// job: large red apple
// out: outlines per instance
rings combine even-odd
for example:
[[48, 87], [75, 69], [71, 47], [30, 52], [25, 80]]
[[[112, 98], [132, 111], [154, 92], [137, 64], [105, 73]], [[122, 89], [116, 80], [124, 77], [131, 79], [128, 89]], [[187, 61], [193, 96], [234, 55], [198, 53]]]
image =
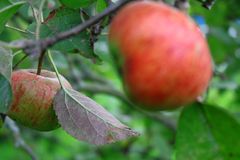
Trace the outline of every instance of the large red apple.
[[171, 109], [188, 104], [196, 100], [206, 89], [211, 78], [212, 70], [211, 58], [206, 40], [201, 32], [194, 22], [189, 17], [177, 10], [163, 3], [140, 1], [130, 3], [120, 10], [114, 18], [110, 26], [109, 37], [110, 49], [117, 61], [123, 75], [124, 87], [131, 100], [140, 106], [150, 110], [158, 110]]
[[[54, 97], [57, 92], [61, 87], [55, 73], [46, 70], [42, 70], [41, 75], [36, 75], [36, 70], [29, 69], [27, 70], [22, 70], [14, 71], [11, 78], [13, 93], [13, 102], [8, 113], [9, 117], [24, 125], [37, 130], [43, 131], [47, 131], [55, 129], [59, 127], [58, 121], [53, 108], [53, 101]], [[71, 86], [67, 80], [62, 76], [61, 77], [63, 84], [66, 88], [71, 88]]]

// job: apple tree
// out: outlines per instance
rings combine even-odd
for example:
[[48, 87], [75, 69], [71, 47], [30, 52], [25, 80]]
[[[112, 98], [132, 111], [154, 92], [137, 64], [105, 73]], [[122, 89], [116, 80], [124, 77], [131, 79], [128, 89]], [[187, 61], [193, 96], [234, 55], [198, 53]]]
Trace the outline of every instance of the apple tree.
[[238, 0], [222, 1], [208, 0], [36, 0], [0, 0], [0, 152], [0, 159], [42, 159], [46, 160], [57, 159], [112, 159], [121, 160], [125, 159], [164, 160], [240, 160], [240, 120], [239, 116], [240, 108], [240, 72], [239, 68], [240, 50], [240, 13]]

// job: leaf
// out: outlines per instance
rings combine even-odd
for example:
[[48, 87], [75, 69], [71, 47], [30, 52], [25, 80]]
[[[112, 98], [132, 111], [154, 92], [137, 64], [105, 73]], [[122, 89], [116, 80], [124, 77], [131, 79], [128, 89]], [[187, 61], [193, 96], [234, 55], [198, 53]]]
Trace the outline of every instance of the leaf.
[[8, 1], [10, 0], [1, 0], [0, 3], [0, 10], [1, 10], [6, 7], [11, 5], [12, 4]]
[[0, 129], [1, 129], [4, 123], [5, 117], [5, 115], [0, 113]]
[[0, 113], [4, 113], [3, 114], [7, 113], [8, 110], [12, 101], [12, 92], [10, 83], [0, 72]]
[[[18, 10], [25, 2], [19, 2], [12, 4], [9, 3], [9, 1], [3, 0], [4, 1], [0, 2], [0, 33], [2, 32], [5, 26], [5, 25], [7, 22]], [[5, 5], [10, 4], [7, 6]]]
[[230, 115], [224, 110], [220, 108], [208, 105], [196, 104], [192, 106], [185, 108], [182, 113], [179, 121], [179, 125], [176, 142], [175, 155], [175, 160], [235, 160], [239, 160], [240, 154], [240, 141], [239, 137], [240, 133], [240, 124]]
[[71, 89], [67, 89], [65, 93], [64, 90], [58, 92], [54, 100], [54, 108], [58, 117], [59, 122], [65, 131], [79, 140], [86, 141], [93, 144], [100, 145], [110, 143], [127, 138], [133, 136], [139, 135], [126, 126], [121, 123], [102, 107], [91, 99], [76, 91]]
[[[82, 23], [81, 17], [79, 12], [80, 11], [67, 8], [59, 8], [59, 9], [52, 11], [49, 15], [45, 20], [45, 21], [41, 26], [41, 33], [40, 37], [43, 38], [49, 37], [61, 32], [66, 31]], [[89, 58], [97, 59], [97, 57], [94, 53], [93, 49], [90, 43], [90, 33], [86, 30], [77, 35], [58, 43], [52, 47], [52, 49], [67, 53], [68, 52], [79, 53], [84, 56], [84, 57]], [[33, 23], [29, 28], [30, 31], [34, 31], [37, 24]], [[31, 33], [31, 38], [34, 38], [32, 34]]]
[[[100, 13], [104, 11], [108, 6], [108, 4], [106, 0], [97, 0], [95, 9], [97, 13]], [[101, 27], [102, 28], [107, 27], [109, 24], [109, 17], [106, 17], [103, 19], [102, 20], [99, 24]], [[99, 38], [99, 35], [98, 36]]]
[[96, 6], [96, 10], [98, 14], [99, 13], [106, 9], [107, 5], [107, 4], [105, 0], [97, 0]]
[[86, 7], [93, 3], [95, 0], [60, 0], [61, 3], [66, 6], [70, 8], [74, 8], [75, 9], [83, 7]]
[[0, 46], [0, 73], [1, 73], [10, 81], [11, 74], [12, 70], [12, 61], [13, 57], [12, 55], [12, 51], [8, 49], [6, 49]]
[[1, 117], [0, 119], [0, 130], [2, 127], [4, 122], [3, 121]]

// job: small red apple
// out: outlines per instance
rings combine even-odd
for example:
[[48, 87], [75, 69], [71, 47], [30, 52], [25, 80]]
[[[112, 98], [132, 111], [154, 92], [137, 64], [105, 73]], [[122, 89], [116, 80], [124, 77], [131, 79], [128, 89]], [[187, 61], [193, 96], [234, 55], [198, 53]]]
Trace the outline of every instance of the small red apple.
[[190, 103], [196, 100], [206, 89], [211, 78], [212, 70], [211, 57], [207, 43], [203, 35], [198, 27], [189, 17], [177, 10], [163, 3], [158, 2], [140, 1], [130, 3], [121, 9], [114, 18], [110, 26], [109, 37], [110, 50], [118, 61], [117, 62], [123, 75], [124, 87], [131, 100], [140, 106], [149, 110], [156, 110], [173, 109]]
[[[53, 108], [53, 101], [54, 97], [57, 92], [61, 87], [55, 73], [50, 71], [44, 70], [41, 71], [41, 75], [36, 75], [36, 70], [29, 69], [14, 71], [11, 78], [13, 93], [13, 102], [7, 115], [21, 124], [34, 129], [42, 131], [47, 131], [55, 129], [59, 127], [58, 121]], [[71, 86], [67, 80], [62, 76], [60, 76], [64, 86], [67, 88], [71, 88]]]

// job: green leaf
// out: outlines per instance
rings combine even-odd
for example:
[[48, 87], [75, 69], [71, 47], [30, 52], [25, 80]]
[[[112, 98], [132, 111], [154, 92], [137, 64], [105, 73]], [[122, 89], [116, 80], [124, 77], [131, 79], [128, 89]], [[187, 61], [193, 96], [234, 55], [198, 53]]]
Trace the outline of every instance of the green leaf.
[[10, 81], [11, 74], [12, 70], [12, 61], [13, 57], [12, 55], [12, 51], [8, 49], [6, 49], [0, 46], [0, 73], [2, 74]]
[[12, 101], [12, 91], [10, 83], [7, 78], [5, 78], [0, 72], [0, 94], [1, 92], [0, 101], [0, 113], [6, 114], [9, 108]]
[[1, 117], [0, 119], [0, 129], [1, 129], [3, 125], [3, 121]]
[[11, 5], [11, 3], [7, 0], [1, 0], [0, 3], [0, 10], [1, 10], [6, 7]]
[[[106, 38], [109, 38], [105, 35], [101, 35], [101, 33], [98, 37], [97, 41], [94, 44], [94, 52], [99, 56], [101, 60], [108, 62], [113, 63], [112, 60], [111, 54], [109, 53], [108, 44], [108, 39]], [[104, 30], [104, 31], [101, 32], [107, 33], [108, 32]]]
[[[60, 32], [66, 31], [82, 23], [81, 17], [79, 12], [80, 11], [67, 8], [60, 8], [56, 10], [50, 13], [50, 14], [41, 27], [41, 38], [45, 38], [51, 36], [52, 36]], [[90, 44], [90, 33], [86, 30], [77, 35], [58, 43], [52, 47], [52, 49], [61, 51], [63, 53], [71, 52], [74, 53], [79, 53], [86, 58], [97, 59], [97, 57], [94, 53], [93, 48]], [[35, 29], [35, 24], [32, 24], [29, 29], [29, 30], [34, 31]], [[33, 38], [35, 37], [30, 37]]]
[[103, 11], [103, 9], [104, 11], [107, 6], [107, 4], [105, 0], [97, 0], [96, 6], [96, 10], [98, 14], [99, 13]]
[[180, 118], [176, 142], [175, 155], [174, 154], [176, 160], [233, 160], [239, 160], [240, 154], [240, 141], [239, 137], [240, 133], [240, 124], [229, 114], [224, 110], [220, 108], [208, 105], [196, 104], [195, 105], [185, 108], [182, 113]]
[[1, 129], [4, 123], [5, 118], [6, 116], [5, 115], [0, 113], [0, 129]]
[[7, 22], [17, 11], [25, 2], [20, 2], [12, 4], [8, 1], [4, 0], [5, 1], [1, 1], [0, 4], [0, 33], [2, 32], [5, 26], [5, 25]]
[[86, 7], [93, 3], [95, 0], [60, 0], [61, 3], [66, 6], [70, 8], [77, 9], [77, 8]]
[[139, 135], [128, 127], [124, 125], [100, 105], [88, 97], [74, 90], [70, 89], [63, 89], [65, 90], [60, 90], [57, 94], [54, 99], [54, 108], [56, 112], [59, 122], [64, 130], [71, 135], [79, 140], [81, 140], [97, 145], [101, 145], [111, 143], [131, 137]]

